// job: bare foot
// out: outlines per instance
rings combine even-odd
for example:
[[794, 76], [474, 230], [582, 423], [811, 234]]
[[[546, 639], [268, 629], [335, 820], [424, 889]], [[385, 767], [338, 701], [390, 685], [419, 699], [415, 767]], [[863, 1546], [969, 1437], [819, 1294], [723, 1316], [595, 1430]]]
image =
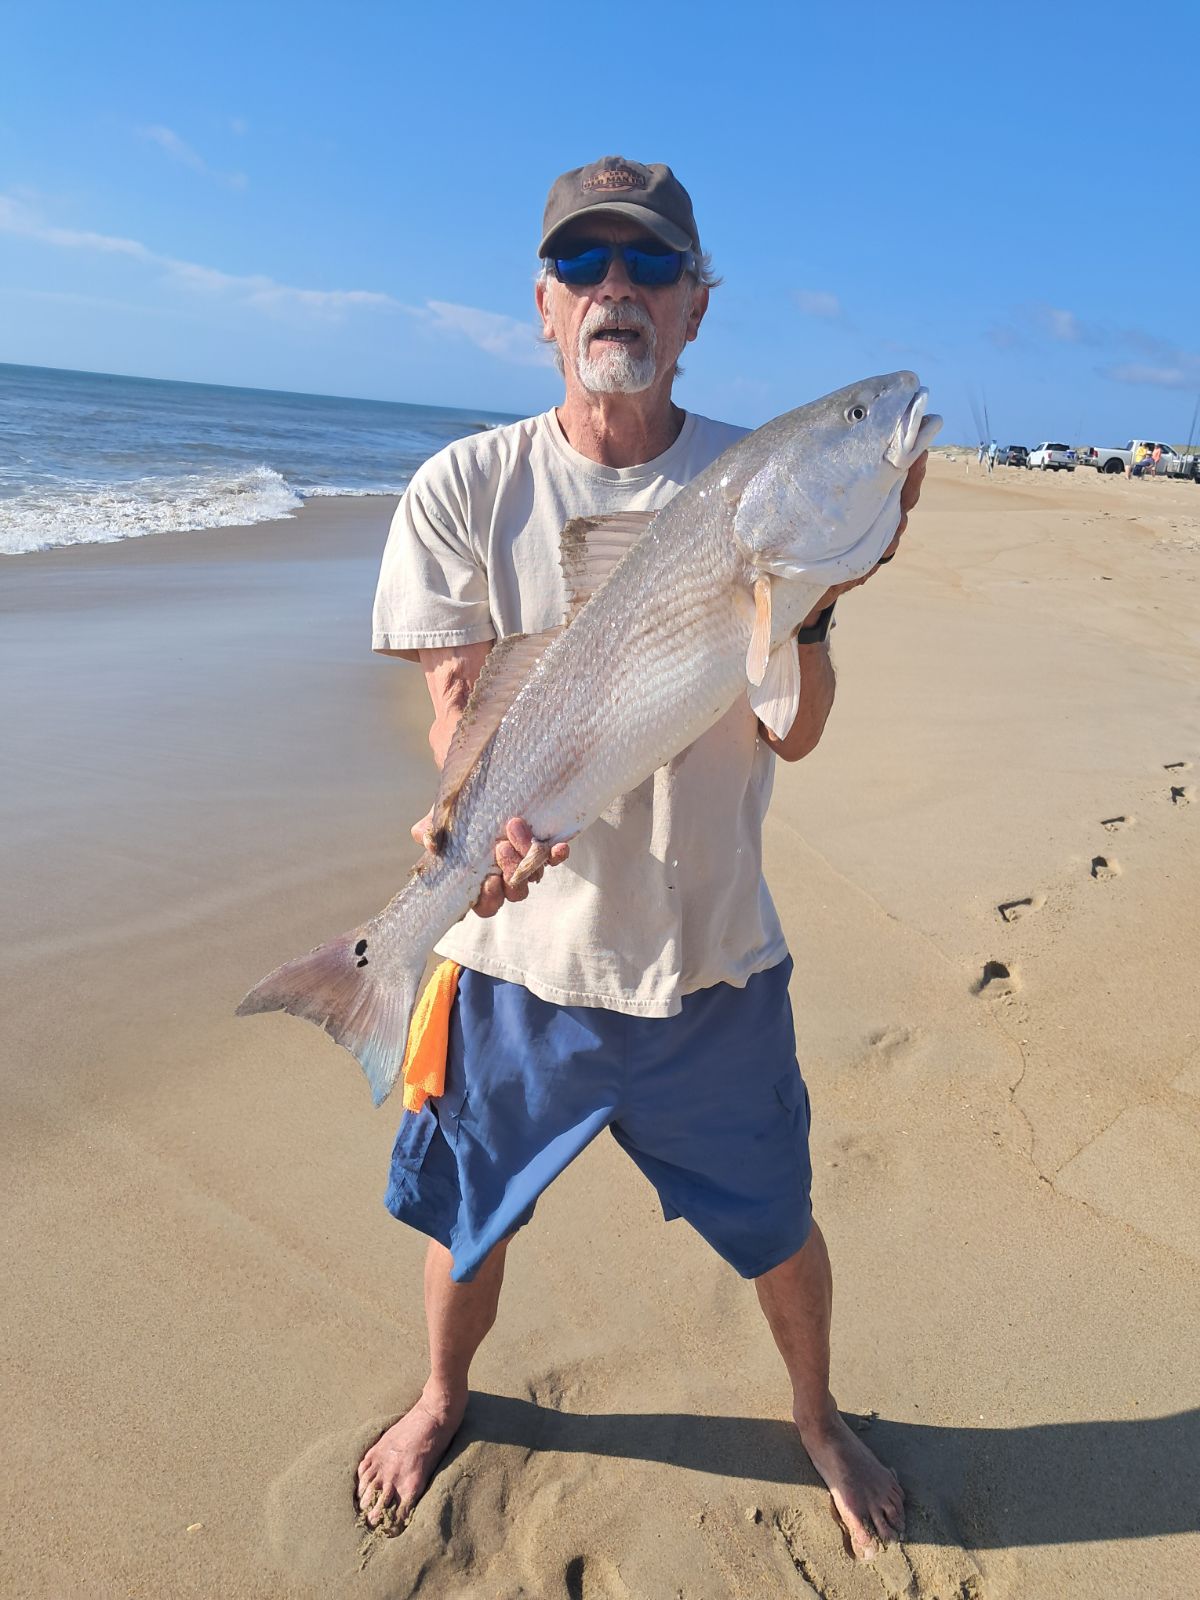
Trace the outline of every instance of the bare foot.
[[850, 1428], [835, 1408], [812, 1425], [797, 1423], [804, 1448], [829, 1490], [837, 1513], [849, 1535], [855, 1555], [859, 1560], [872, 1560], [882, 1546], [904, 1537], [904, 1492], [894, 1472], [883, 1464]]
[[357, 1495], [360, 1512], [372, 1528], [383, 1523], [387, 1532], [402, 1532], [460, 1425], [467, 1405], [465, 1394], [459, 1402], [446, 1403], [429, 1400], [423, 1393], [411, 1409], [381, 1436], [365, 1454], [358, 1469]]

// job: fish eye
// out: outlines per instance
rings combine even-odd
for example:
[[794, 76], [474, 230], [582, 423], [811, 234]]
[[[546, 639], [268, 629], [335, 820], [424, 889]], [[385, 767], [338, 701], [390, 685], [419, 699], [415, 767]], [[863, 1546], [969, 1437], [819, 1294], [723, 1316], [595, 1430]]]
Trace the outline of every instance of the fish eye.
[[847, 421], [853, 423], [862, 421], [867, 416], [867, 409], [861, 405], [854, 405], [846, 410], [844, 414]]

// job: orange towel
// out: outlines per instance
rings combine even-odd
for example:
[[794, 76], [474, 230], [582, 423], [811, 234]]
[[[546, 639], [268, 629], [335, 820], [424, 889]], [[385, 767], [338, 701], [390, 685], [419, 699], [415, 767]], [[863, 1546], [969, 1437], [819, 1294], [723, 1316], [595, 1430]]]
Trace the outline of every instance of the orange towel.
[[451, 960], [444, 960], [434, 971], [414, 1011], [402, 1070], [404, 1107], [414, 1112], [421, 1111], [428, 1097], [441, 1095], [444, 1091], [448, 1048], [449, 1018], [462, 968]]

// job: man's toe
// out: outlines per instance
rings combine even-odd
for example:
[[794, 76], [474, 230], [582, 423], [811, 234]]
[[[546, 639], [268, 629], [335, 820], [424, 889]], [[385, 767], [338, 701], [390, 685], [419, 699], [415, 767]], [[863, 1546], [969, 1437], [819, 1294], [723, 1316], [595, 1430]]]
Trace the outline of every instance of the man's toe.
[[860, 1516], [848, 1506], [844, 1505], [838, 1508], [841, 1520], [849, 1537], [855, 1557], [860, 1560], [869, 1561], [878, 1553], [876, 1532], [868, 1519]]
[[903, 1524], [898, 1525], [891, 1513], [887, 1510], [881, 1508], [875, 1512], [872, 1520], [877, 1531], [879, 1540], [885, 1545], [898, 1541], [902, 1538], [903, 1530]]
[[865, 1530], [859, 1535], [852, 1535], [852, 1543], [855, 1559], [865, 1563], [873, 1562], [881, 1552], [881, 1546], [880, 1541], [874, 1533]]

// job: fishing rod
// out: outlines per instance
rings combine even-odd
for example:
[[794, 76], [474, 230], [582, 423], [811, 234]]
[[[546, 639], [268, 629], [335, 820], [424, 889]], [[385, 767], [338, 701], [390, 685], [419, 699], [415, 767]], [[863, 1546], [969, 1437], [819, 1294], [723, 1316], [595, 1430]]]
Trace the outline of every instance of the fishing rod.
[[1185, 451], [1185, 455], [1190, 455], [1192, 450], [1192, 446], [1198, 418], [1200, 420], [1200, 394], [1198, 394], [1189, 431], [1187, 446]]

